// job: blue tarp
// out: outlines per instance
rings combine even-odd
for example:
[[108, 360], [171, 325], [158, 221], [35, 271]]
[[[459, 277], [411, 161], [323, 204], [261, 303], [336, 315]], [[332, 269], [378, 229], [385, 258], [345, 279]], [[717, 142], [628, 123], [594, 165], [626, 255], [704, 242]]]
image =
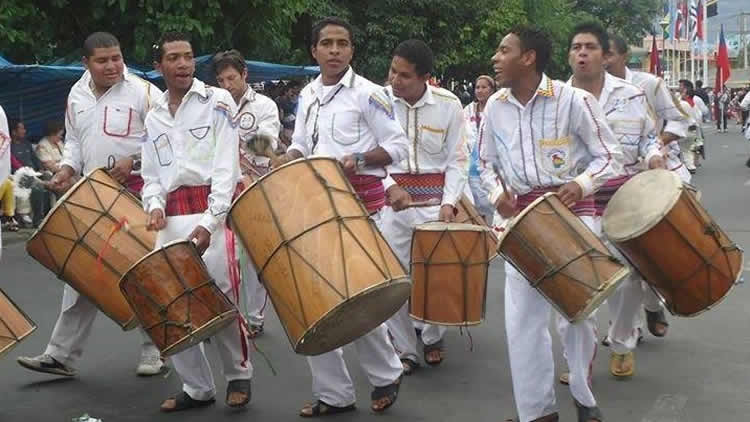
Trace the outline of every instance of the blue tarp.
[[[25, 122], [30, 139], [36, 140], [43, 135], [45, 125], [48, 120], [63, 120], [65, 105], [68, 93], [73, 84], [78, 80], [85, 70], [81, 63], [75, 63], [64, 65], [14, 65], [0, 55], [0, 103], [9, 118], [20, 118]], [[250, 82], [272, 81], [315, 76], [320, 72], [318, 66], [294, 66], [252, 61], [247, 61]], [[215, 84], [211, 63], [211, 55], [196, 57], [196, 77], [210, 84]], [[133, 67], [129, 67], [130, 72], [149, 80], [163, 89], [164, 85], [162, 76], [156, 71], [144, 72]]]

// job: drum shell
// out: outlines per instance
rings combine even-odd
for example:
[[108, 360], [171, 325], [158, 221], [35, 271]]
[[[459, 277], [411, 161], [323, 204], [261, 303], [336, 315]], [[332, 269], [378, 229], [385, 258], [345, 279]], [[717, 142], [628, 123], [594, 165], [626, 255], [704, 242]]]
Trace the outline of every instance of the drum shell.
[[498, 256], [497, 252], [498, 244], [498, 237], [492, 229], [488, 226], [486, 222], [481, 216], [466, 195], [462, 195], [462, 196], [456, 205], [455, 223], [471, 224], [489, 228], [489, 230], [486, 239], [489, 252], [490, 250], [490, 261], [494, 259]]
[[411, 287], [407, 274], [362, 204], [336, 161], [329, 158], [311, 158], [290, 162], [265, 175], [247, 189], [235, 200], [229, 213], [230, 224], [247, 251], [259, 273], [294, 350], [305, 355], [321, 354], [342, 346], [371, 331], [395, 313], [408, 299]]
[[8, 353], [14, 347], [24, 339], [34, 332], [37, 327], [35, 323], [0, 289], [0, 357]]
[[588, 317], [616, 288], [625, 277], [630, 274], [630, 270], [611, 255], [601, 240], [553, 194], [548, 193], [538, 199], [530, 205], [509, 224], [500, 240], [498, 252], [512, 265], [570, 322], [580, 321]]
[[120, 289], [134, 310], [144, 330], [164, 356], [175, 354], [199, 343], [233, 322], [237, 322], [239, 313], [234, 305], [217, 286], [192, 242], [186, 241], [171, 242], [152, 252], [131, 267], [120, 281]]
[[414, 319], [433, 324], [466, 326], [480, 324], [484, 319], [486, 304], [486, 292], [490, 254], [490, 232], [488, 228], [458, 224], [427, 223], [416, 227], [413, 234], [411, 252], [411, 274], [413, 282], [410, 304], [410, 314]]
[[[730, 291], [741, 274], [744, 260], [742, 250], [733, 243], [697, 200], [692, 190], [683, 188], [678, 200], [664, 218], [644, 233], [629, 239], [611, 240], [663, 299], [668, 310], [674, 315], [686, 317], [696, 316], [717, 305]], [[705, 265], [706, 260], [711, 262], [710, 266]]]
[[[156, 234], [146, 230], [145, 223], [148, 219], [140, 201], [115, 180], [103, 169], [96, 169], [80, 180], [60, 199], [27, 243], [26, 249], [31, 256], [90, 301], [125, 330], [135, 328], [137, 323], [132, 310], [118, 288], [119, 280], [133, 264], [154, 249]], [[121, 226], [126, 218], [134, 227], [128, 230]]]

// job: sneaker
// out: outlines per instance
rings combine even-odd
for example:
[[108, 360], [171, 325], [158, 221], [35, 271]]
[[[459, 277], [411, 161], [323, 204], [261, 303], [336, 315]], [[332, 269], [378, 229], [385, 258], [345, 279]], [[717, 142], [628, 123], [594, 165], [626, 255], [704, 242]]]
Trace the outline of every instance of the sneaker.
[[76, 370], [63, 364], [47, 354], [34, 357], [24, 357], [22, 356], [17, 358], [17, 362], [23, 367], [34, 371], [70, 377], [76, 376]]
[[135, 373], [140, 376], [151, 376], [160, 374], [164, 368], [164, 364], [158, 351], [154, 348], [149, 348], [142, 351], [140, 360]]
[[20, 215], [19, 221], [20, 225], [24, 228], [30, 228], [33, 226], [33, 222], [31, 218], [28, 214], [22, 214], [24, 215]]

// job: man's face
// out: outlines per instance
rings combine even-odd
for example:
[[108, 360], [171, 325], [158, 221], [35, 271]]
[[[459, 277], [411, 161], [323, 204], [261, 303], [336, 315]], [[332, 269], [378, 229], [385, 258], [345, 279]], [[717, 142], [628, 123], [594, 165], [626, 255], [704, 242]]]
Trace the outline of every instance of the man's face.
[[114, 47], [95, 48], [91, 57], [83, 57], [83, 64], [89, 71], [96, 87], [106, 89], [112, 86], [121, 80], [124, 72], [124, 63], [120, 47], [116, 46]]
[[247, 75], [247, 71], [245, 68], [241, 73], [233, 66], [226, 66], [223, 70], [218, 73], [216, 77], [218, 83], [220, 87], [229, 91], [235, 100], [236, 101], [244, 94], [247, 89], [247, 85], [246, 81]]
[[687, 91], [687, 87], [684, 83], [680, 82], [679, 85], [679, 91], [681, 95], [686, 95], [688, 90]]
[[410, 100], [417, 100], [423, 91], [427, 80], [430, 74], [418, 75], [414, 64], [399, 56], [394, 56], [391, 65], [389, 72], [389, 80], [393, 89], [394, 94], [398, 97]]
[[605, 59], [603, 50], [597, 38], [594, 34], [586, 33], [581, 33], [574, 36], [569, 51], [569, 64], [574, 75], [578, 79], [583, 79], [590, 80], [601, 76]]
[[163, 74], [168, 90], [177, 90], [184, 91], [189, 90], [192, 84], [195, 65], [192, 48], [190, 43], [186, 41], [174, 41], [164, 43], [162, 57], [160, 62], [155, 63], [155, 68]]
[[12, 129], [11, 134], [12, 138], [16, 140], [24, 140], [26, 136], [26, 133], [25, 124], [21, 122], [19, 122], [16, 126], [16, 127]]
[[504, 37], [492, 59], [496, 82], [499, 87], [509, 87], [522, 76], [525, 71], [525, 65], [531, 64], [535, 60], [536, 54], [533, 50], [522, 52], [521, 42], [516, 34], [510, 33]]
[[605, 60], [605, 68], [611, 73], [624, 76], [625, 71], [626, 67], [628, 54], [621, 54], [617, 51], [615, 43], [611, 41], [610, 44], [610, 51]]
[[340, 74], [346, 70], [352, 60], [353, 54], [353, 47], [349, 33], [346, 28], [335, 25], [326, 25], [320, 32], [319, 40], [316, 45], [312, 47], [312, 55], [316, 60], [320, 67], [322, 74], [332, 76]]

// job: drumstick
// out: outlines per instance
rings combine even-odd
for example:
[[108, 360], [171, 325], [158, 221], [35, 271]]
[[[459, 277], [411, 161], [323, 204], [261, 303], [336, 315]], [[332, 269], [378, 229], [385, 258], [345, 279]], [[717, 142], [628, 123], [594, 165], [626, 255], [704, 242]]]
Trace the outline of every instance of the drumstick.
[[440, 205], [441, 202], [440, 199], [434, 198], [431, 199], [423, 201], [412, 201], [408, 206], [407, 204], [407, 208], [416, 207], [426, 207]]

